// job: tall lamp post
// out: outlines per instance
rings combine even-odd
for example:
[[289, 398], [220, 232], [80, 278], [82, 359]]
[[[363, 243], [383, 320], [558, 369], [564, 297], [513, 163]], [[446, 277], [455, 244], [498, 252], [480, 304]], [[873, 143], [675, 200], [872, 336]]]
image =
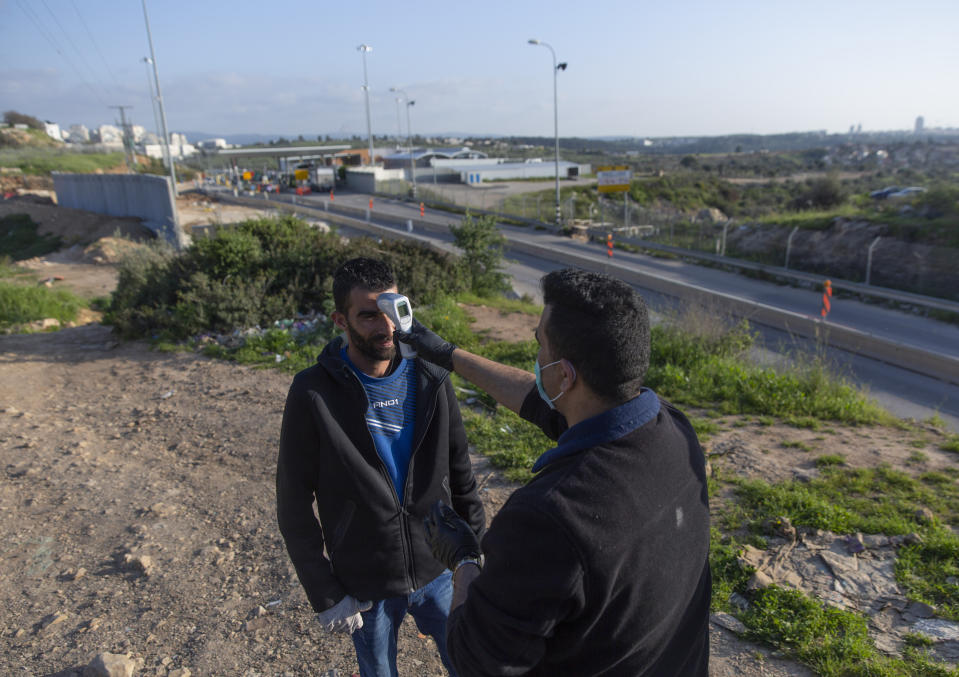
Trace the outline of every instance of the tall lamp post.
[[372, 166], [374, 157], [373, 143], [371, 131], [370, 103], [369, 94], [369, 89], [367, 75], [366, 53], [372, 52], [372, 47], [365, 44], [361, 44], [356, 48], [363, 54], [364, 83], [363, 88], [365, 96], [366, 119], [368, 136], [369, 152], [368, 165]]
[[400, 147], [402, 132], [400, 108], [401, 97], [395, 97], [397, 117], [398, 132], [397, 139], [397, 148]]
[[415, 201], [416, 195], [416, 188], [415, 165], [412, 149], [410, 115], [410, 107], [415, 105], [415, 101], [410, 100], [408, 96], [404, 90], [392, 86], [389, 91], [400, 94], [406, 103], [408, 136], [408, 149], [410, 161], [412, 188], [412, 196]]
[[146, 0], [142, 0], [142, 4], [144, 15], [154, 77], [157, 104], [160, 114], [163, 136], [163, 142], [169, 162], [169, 169], [172, 182], [174, 196], [177, 196], [177, 183], [174, 158], [169, 147], [170, 141], [170, 136], [168, 131], [164, 105], [160, 87], [157, 64], [152, 39], [152, 35], [147, 11]]
[[528, 43], [532, 45], [538, 45], [548, 48], [552, 56], [553, 67], [554, 93], [554, 129], [555, 151], [554, 157], [555, 171], [555, 219], [557, 227], [561, 225], [561, 212], [559, 178], [559, 165], [558, 118], [557, 85], [557, 71], [567, 69], [567, 62], [557, 64], [555, 52], [551, 45], [536, 39], [529, 39]]

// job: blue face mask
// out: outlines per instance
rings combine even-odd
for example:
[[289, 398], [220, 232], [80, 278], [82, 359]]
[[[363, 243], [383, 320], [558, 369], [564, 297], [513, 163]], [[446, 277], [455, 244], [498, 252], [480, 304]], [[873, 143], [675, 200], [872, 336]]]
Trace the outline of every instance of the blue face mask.
[[555, 398], [549, 398], [544, 388], [542, 380], [542, 370], [560, 363], [561, 359], [540, 367], [538, 360], [538, 358], [534, 366], [536, 385], [540, 396], [548, 405], [551, 409], [555, 409], [554, 401], [563, 395], [566, 391], [561, 391]]

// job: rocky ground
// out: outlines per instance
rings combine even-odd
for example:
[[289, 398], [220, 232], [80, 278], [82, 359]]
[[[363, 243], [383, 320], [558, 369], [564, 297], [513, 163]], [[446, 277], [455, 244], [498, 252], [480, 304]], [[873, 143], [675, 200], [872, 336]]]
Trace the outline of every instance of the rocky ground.
[[[290, 375], [214, 361], [191, 353], [157, 353], [141, 342], [119, 343], [108, 328], [95, 323], [50, 333], [0, 337], [0, 635], [6, 650], [0, 653], [0, 675], [76, 675], [103, 654], [143, 675], [350, 675], [357, 670], [350, 640], [324, 633], [316, 623], [287, 558], [275, 521], [273, 475], [282, 409]], [[903, 633], [920, 630], [938, 638], [936, 646], [944, 660], [959, 658], [959, 630], [933, 617], [930, 609], [908, 604], [891, 575], [897, 541], [883, 538], [843, 539], [827, 533], [784, 533], [766, 551], [746, 551], [743, 559], [759, 569], [759, 580], [794, 584], [832, 603], [869, 612], [877, 645], [893, 654], [901, 649]], [[884, 428], [834, 428], [819, 433], [728, 416], [706, 445], [713, 469], [770, 480], [814, 476], [816, 455], [842, 451], [850, 465], [872, 466], [884, 462], [912, 473], [957, 466], [959, 456], [935, 450], [939, 433], [931, 428], [920, 433], [930, 443], [916, 462], [915, 434]], [[742, 641], [734, 618], [716, 615], [711, 626], [711, 676], [808, 675], [810, 671], [763, 647]], [[406, 622], [401, 630], [399, 663], [401, 675], [440, 675], [443, 671], [432, 644]], [[476, 308], [477, 327], [501, 338], [529, 338], [531, 319]], [[489, 514], [493, 516], [514, 488], [479, 455], [473, 459]], [[109, 261], [68, 268], [62, 284], [83, 284], [84, 270], [113, 271]]]

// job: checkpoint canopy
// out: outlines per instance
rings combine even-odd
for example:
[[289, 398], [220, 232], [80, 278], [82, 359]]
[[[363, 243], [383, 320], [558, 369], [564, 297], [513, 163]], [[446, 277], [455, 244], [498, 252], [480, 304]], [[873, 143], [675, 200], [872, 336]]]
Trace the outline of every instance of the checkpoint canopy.
[[630, 168], [626, 166], [601, 166], [597, 167], [598, 189], [599, 193], [628, 192], [632, 176]]

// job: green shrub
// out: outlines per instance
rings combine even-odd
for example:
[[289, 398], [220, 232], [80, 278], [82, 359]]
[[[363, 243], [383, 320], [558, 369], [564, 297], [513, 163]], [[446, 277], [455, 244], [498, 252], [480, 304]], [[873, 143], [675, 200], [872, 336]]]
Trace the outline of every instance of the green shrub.
[[141, 251], [120, 263], [118, 289], [113, 295], [107, 320], [117, 326], [121, 333], [129, 337], [165, 335], [177, 340], [205, 331], [224, 333], [239, 328], [269, 325], [276, 320], [314, 311], [329, 313], [331, 306], [332, 275], [338, 265], [351, 257], [368, 256], [383, 259], [394, 268], [402, 290], [413, 300], [415, 307], [464, 288], [461, 264], [451, 256], [413, 243], [357, 239], [345, 241], [333, 233], [322, 233], [293, 216], [248, 220], [233, 228], [219, 228], [212, 238], [199, 239], [180, 255], [161, 245]]
[[455, 245], [464, 251], [463, 259], [470, 278], [470, 290], [480, 296], [492, 296], [503, 293], [509, 288], [506, 277], [499, 269], [502, 263], [503, 251], [507, 241], [497, 228], [495, 219], [490, 214], [474, 218], [468, 210], [458, 226], [451, 225], [450, 230], [453, 235]]
[[40, 286], [26, 286], [0, 282], [0, 327], [8, 327], [14, 325], [27, 323], [48, 318], [55, 318], [63, 323], [75, 320], [79, 309], [84, 304], [78, 297], [65, 290], [55, 290]]

